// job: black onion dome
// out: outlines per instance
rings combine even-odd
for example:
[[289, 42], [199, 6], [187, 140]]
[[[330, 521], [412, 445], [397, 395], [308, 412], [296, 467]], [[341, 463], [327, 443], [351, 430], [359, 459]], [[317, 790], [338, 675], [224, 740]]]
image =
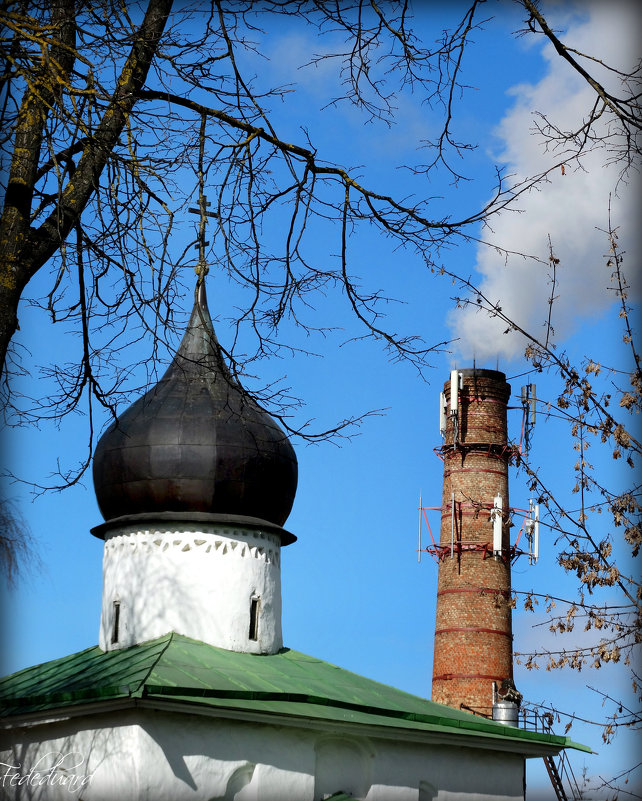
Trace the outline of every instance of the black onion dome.
[[202, 283], [185, 335], [171, 364], [159, 383], [133, 404], [108, 428], [99, 441], [94, 455], [93, 472], [95, 490], [100, 510], [106, 520], [124, 516], [173, 512], [211, 514], [257, 518], [279, 526], [285, 522], [293, 505], [297, 482], [297, 463], [294, 451], [287, 437], [275, 421], [250, 398], [233, 378], [224, 362], [208, 311], [204, 287]]

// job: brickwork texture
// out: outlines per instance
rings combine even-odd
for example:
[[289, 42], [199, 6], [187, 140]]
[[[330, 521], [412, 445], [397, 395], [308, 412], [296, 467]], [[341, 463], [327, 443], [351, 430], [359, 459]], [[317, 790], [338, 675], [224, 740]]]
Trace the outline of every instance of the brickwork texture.
[[[492, 683], [512, 678], [512, 642], [510, 586], [508, 468], [511, 452], [508, 446], [506, 406], [511, 393], [504, 374], [497, 371], [467, 369], [461, 370], [463, 387], [459, 389], [458, 411], [456, 417], [450, 414], [450, 380], [445, 385], [447, 420], [444, 449], [444, 469], [440, 545], [444, 547], [439, 566], [432, 688], [432, 700], [457, 708], [467, 708], [490, 716], [493, 699]], [[493, 525], [490, 513], [497, 494], [502, 496], [503, 513], [502, 556], [493, 556]]]

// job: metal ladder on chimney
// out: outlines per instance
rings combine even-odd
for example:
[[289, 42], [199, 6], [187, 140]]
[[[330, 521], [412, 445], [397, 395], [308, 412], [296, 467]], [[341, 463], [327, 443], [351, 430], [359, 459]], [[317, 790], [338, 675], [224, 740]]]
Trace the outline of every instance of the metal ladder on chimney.
[[549, 756], [544, 756], [543, 759], [557, 799], [559, 801], [569, 801], [563, 786], [562, 781], [553, 757]]

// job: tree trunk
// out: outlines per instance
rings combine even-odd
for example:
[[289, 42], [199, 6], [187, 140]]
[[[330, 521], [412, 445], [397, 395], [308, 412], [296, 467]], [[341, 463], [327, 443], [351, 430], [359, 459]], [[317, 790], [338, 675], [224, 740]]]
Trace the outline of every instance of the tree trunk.
[[4, 372], [8, 346], [18, 326], [17, 309], [23, 291], [28, 282], [54, 254], [65, 240], [95, 192], [103, 170], [137, 99], [137, 94], [144, 84], [172, 5], [172, 0], [149, 0], [144, 20], [133, 38], [133, 44], [110, 102], [94, 133], [87, 142], [73, 177], [62, 190], [47, 219], [36, 229], [30, 225], [30, 216], [43, 136], [49, 116], [54, 114], [69, 76], [74, 61], [75, 45], [75, 0], [58, 0], [52, 4], [51, 18], [56, 37], [51, 43], [49, 58], [43, 60], [41, 73], [37, 81], [26, 87], [22, 100], [14, 136], [14, 147], [4, 208], [0, 220], [0, 375]]

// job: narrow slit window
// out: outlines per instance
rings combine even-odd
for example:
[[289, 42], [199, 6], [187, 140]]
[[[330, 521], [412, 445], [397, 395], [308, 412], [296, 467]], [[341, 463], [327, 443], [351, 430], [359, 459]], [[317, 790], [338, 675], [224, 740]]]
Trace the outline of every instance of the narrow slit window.
[[112, 644], [118, 643], [119, 637], [120, 611], [120, 601], [113, 601], [113, 618], [112, 635], [111, 640]]
[[249, 639], [254, 641], [258, 640], [259, 612], [260, 604], [260, 600], [257, 596], [251, 599], [250, 606], [250, 616], [249, 635]]

